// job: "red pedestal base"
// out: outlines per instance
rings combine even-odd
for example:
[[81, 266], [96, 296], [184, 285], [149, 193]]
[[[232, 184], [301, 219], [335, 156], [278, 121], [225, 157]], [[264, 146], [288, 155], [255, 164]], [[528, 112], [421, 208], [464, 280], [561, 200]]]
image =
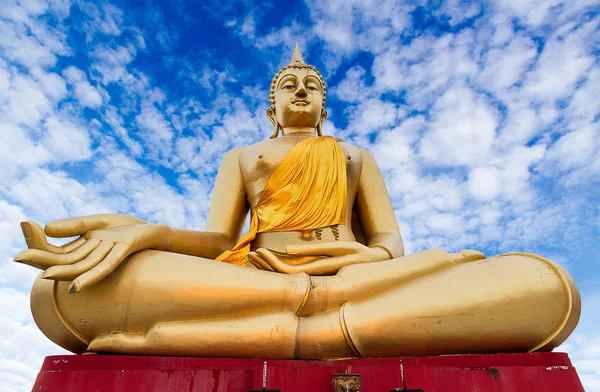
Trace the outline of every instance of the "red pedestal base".
[[[567, 355], [563, 353], [535, 353], [527, 354], [478, 355], [413, 358], [394, 358], [329, 361], [267, 360], [266, 388], [283, 392], [333, 392], [332, 375], [345, 372], [361, 374], [364, 392], [386, 392], [403, 386], [400, 364], [402, 362], [407, 389], [420, 389], [425, 392], [508, 391], [538, 392], [549, 391], [584, 392], [580, 380]], [[81, 356], [47, 356], [32, 391], [64, 392], [87, 391], [107, 392], [122, 391], [177, 391], [246, 392], [253, 389], [258, 390], [263, 388], [264, 360], [249, 359], [116, 356], [95, 355]]]

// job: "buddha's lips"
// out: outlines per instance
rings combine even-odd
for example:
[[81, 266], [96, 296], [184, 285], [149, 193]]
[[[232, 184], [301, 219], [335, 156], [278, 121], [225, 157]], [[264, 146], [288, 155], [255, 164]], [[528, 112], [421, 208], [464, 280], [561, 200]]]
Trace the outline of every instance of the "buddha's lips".
[[292, 100], [292, 104], [295, 104], [302, 103], [306, 105], [308, 105], [310, 102], [306, 99], [300, 98], [302, 99], [296, 99]]

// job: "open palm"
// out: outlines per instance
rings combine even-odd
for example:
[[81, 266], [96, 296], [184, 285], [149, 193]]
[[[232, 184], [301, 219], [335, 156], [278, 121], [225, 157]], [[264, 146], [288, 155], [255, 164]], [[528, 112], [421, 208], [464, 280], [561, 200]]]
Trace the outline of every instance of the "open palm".
[[[70, 292], [77, 292], [101, 280], [110, 274], [125, 258], [133, 253], [146, 249], [165, 249], [170, 241], [170, 229], [167, 225], [151, 224], [131, 216], [119, 214], [99, 214], [83, 217], [60, 220], [48, 224], [44, 230], [35, 222], [29, 221], [20, 223], [29, 249], [22, 251], [15, 257], [15, 261], [27, 264], [45, 270], [41, 277], [54, 280], [73, 281], [69, 287]], [[56, 246], [48, 243], [46, 235], [57, 238], [80, 236], [73, 241], [62, 246]]]

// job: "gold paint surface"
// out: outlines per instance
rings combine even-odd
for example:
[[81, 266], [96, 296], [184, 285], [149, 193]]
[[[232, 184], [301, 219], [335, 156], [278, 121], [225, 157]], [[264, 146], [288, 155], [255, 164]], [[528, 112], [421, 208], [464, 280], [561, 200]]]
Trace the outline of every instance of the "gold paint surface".
[[[21, 224], [29, 248], [16, 255], [15, 260], [45, 270], [32, 289], [31, 308], [37, 325], [52, 341], [74, 353], [89, 351], [133, 354], [316, 359], [479, 353], [549, 351], [563, 342], [576, 327], [582, 305], [576, 285], [566, 271], [540, 256], [518, 252], [487, 258], [478, 251], [465, 250], [453, 255], [437, 248], [405, 256], [401, 235], [382, 175], [373, 157], [366, 151], [339, 140], [320, 136], [327, 113], [324, 109], [326, 89], [322, 76], [295, 51], [292, 62], [276, 75], [271, 85], [268, 117], [274, 127], [273, 138], [227, 152], [217, 175], [205, 231], [186, 230], [145, 222], [135, 217], [119, 214], [101, 214], [50, 222], [44, 230], [35, 221]], [[61, 247], [48, 244], [46, 236], [80, 238]], [[240, 238], [246, 215], [253, 209], [251, 235]], [[220, 255], [229, 249], [241, 253]], [[224, 258], [233, 263], [215, 261]]]

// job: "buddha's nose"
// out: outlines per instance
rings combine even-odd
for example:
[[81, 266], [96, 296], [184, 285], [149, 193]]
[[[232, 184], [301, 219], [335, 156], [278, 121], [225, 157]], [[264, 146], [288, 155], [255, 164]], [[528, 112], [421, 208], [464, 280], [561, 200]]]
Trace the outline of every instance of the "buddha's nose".
[[301, 97], [306, 97], [307, 95], [306, 89], [305, 89], [304, 85], [299, 85], [296, 91], [296, 96]]

